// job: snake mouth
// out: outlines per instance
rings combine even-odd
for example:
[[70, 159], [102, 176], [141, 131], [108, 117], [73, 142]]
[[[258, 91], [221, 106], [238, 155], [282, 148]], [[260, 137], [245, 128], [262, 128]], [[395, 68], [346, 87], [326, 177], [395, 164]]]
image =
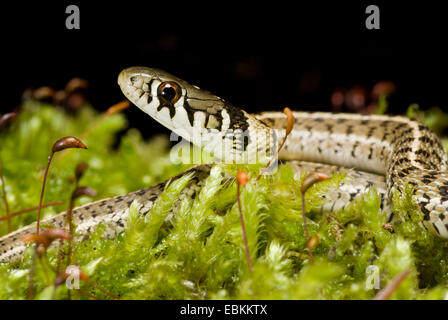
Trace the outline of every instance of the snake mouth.
[[124, 70], [119, 74], [118, 79], [118, 83], [122, 91], [127, 98], [132, 102], [139, 107], [142, 107], [146, 105], [151, 103], [152, 99], [152, 94], [151, 85], [150, 85], [153, 80], [158, 78], [157, 74], [151, 69], [144, 67], [132, 67]]

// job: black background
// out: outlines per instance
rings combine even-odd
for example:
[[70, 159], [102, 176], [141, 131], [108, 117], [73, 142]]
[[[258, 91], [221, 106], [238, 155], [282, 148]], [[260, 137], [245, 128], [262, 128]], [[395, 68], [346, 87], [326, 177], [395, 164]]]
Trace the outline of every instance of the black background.
[[[358, 83], [369, 89], [378, 80], [393, 80], [398, 89], [388, 112], [397, 113], [405, 111], [408, 105], [415, 102], [426, 108], [436, 105], [445, 109], [448, 105], [447, 87], [448, 55], [445, 46], [447, 35], [447, 14], [441, 3], [422, 2], [418, 4], [355, 1], [342, 3], [315, 1], [304, 3], [298, 1], [244, 2], [213, 1], [197, 3], [169, 1], [121, 2], [82, 1], [46, 3], [17, 2], [2, 7], [1, 30], [1, 59], [2, 100], [0, 113], [7, 112], [20, 103], [22, 93], [26, 87], [48, 85], [60, 90], [74, 76], [89, 80], [89, 99], [96, 108], [103, 110], [124, 99], [116, 83], [117, 74], [124, 68], [135, 65], [142, 65], [161, 68], [190, 82], [211, 91], [250, 112], [269, 110], [281, 110], [285, 105], [297, 110], [330, 110], [330, 94], [335, 87], [349, 87]], [[134, 107], [127, 111], [131, 126], [141, 128], [146, 135], [166, 130]], [[65, 7], [70, 4], [78, 4], [81, 14], [81, 30], [67, 30], [65, 26]], [[366, 6], [374, 3], [380, 7], [381, 30], [367, 30], [365, 26]], [[240, 73], [241, 66], [248, 66], [253, 72]]]

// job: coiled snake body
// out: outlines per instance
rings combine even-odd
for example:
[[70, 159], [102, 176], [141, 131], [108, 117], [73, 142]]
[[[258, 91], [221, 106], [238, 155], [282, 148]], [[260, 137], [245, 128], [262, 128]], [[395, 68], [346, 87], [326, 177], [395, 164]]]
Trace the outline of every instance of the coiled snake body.
[[[413, 198], [424, 215], [424, 227], [431, 229], [444, 238], [448, 238], [448, 186], [447, 155], [437, 136], [424, 125], [404, 117], [393, 116], [294, 112], [295, 125], [279, 155], [281, 159], [290, 160], [294, 170], [320, 171], [330, 174], [337, 170], [345, 170], [352, 179], [341, 184], [340, 188], [326, 194], [327, 202], [320, 208], [325, 211], [337, 211], [372, 185], [376, 187], [382, 198], [381, 208], [392, 217], [389, 198], [397, 191], [402, 193], [407, 182], [414, 187]], [[285, 134], [286, 118], [282, 112], [269, 112], [251, 115], [214, 95], [160, 70], [141, 67], [133, 67], [124, 70], [119, 74], [118, 82], [125, 96], [138, 107], [162, 124], [177, 134], [212, 153], [217, 159], [234, 162], [268, 162]], [[167, 182], [156, 185], [127, 195], [101, 200], [76, 208], [73, 213], [78, 233], [86, 235], [99, 223], [104, 221], [108, 227], [108, 234], [112, 236], [123, 230], [129, 207], [133, 200], [138, 199], [141, 205], [139, 212], [143, 214], [148, 212]], [[25, 247], [21, 241], [22, 236], [34, 231], [35, 227], [29, 226], [0, 238], [0, 261], [14, 261], [21, 257]], [[193, 171], [194, 175], [190, 187], [183, 192], [189, 194], [196, 192], [212, 165], [199, 165], [188, 170], [179, 176]], [[41, 222], [63, 227], [65, 212]], [[347, 169], [355, 168], [361, 171]]]

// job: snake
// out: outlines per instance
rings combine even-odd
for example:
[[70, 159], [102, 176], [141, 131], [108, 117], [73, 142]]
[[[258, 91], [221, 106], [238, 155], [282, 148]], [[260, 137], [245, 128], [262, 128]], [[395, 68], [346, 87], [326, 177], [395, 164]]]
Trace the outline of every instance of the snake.
[[[350, 178], [343, 181], [337, 189], [328, 191], [319, 210], [331, 213], [345, 208], [355, 199], [359, 197], [371, 187], [375, 187], [381, 198], [381, 208], [390, 221], [394, 214], [391, 200], [396, 193], [403, 198], [407, 185], [411, 186], [413, 201], [424, 217], [421, 226], [448, 240], [448, 187], [447, 154], [437, 135], [421, 122], [402, 116], [292, 111], [294, 124], [282, 148], [278, 151], [279, 142], [285, 139], [288, 120], [284, 113], [279, 111], [250, 114], [208, 91], [159, 69], [143, 67], [129, 67], [118, 75], [118, 83], [125, 97], [145, 113], [179, 136], [213, 155], [216, 160], [226, 163], [269, 163], [274, 158], [288, 162], [296, 173], [319, 171], [330, 175], [338, 171], [344, 172]], [[139, 214], [147, 214], [166, 186], [174, 180], [188, 174], [192, 176], [188, 186], [179, 197], [192, 196], [199, 191], [214, 163], [193, 166], [177, 176], [147, 188], [127, 194], [100, 200], [75, 208], [72, 213], [74, 221], [77, 226], [76, 233], [85, 238], [102, 222], [106, 225], [106, 235], [112, 238], [124, 230], [130, 206], [133, 202], [137, 203]], [[0, 262], [15, 262], [21, 259], [26, 248], [21, 239], [24, 235], [35, 232], [35, 225], [29, 225], [0, 238]], [[66, 211], [42, 221], [41, 226], [65, 227]]]

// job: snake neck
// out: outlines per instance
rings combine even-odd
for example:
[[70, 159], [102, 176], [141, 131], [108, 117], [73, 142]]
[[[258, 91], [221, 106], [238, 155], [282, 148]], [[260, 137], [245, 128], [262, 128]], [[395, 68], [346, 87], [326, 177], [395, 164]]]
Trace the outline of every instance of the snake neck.
[[[275, 156], [275, 152], [278, 142], [276, 131], [270, 128], [250, 114], [232, 105], [225, 103], [214, 115], [201, 111], [195, 111], [195, 118], [204, 119], [204, 120], [193, 121], [193, 125], [185, 124], [181, 126], [172, 125], [168, 127], [177, 135], [213, 156], [215, 160], [223, 163], [230, 164], [234, 163], [241, 164], [266, 164]], [[211, 116], [220, 124], [215, 126], [207, 125]]]

